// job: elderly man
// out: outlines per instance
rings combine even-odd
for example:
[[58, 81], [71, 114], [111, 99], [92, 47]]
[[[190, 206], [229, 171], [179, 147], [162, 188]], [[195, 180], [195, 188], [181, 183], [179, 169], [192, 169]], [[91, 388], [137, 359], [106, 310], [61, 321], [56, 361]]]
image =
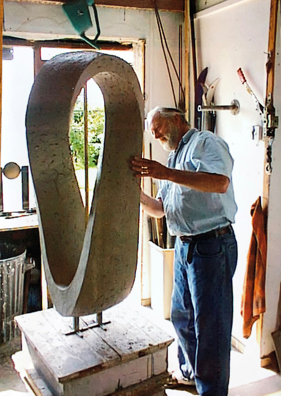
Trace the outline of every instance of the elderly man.
[[137, 177], [148, 177], [159, 179], [159, 190], [155, 199], [141, 191], [141, 203], [144, 209], [149, 215], [160, 218], [166, 216], [169, 233], [176, 236], [174, 268], [174, 278], [171, 313], [171, 319], [177, 334], [180, 373], [175, 374], [176, 381], [181, 384], [195, 385], [200, 396], [226, 396], [228, 391], [233, 310], [233, 297], [232, 280], [237, 262], [237, 245], [232, 226], [237, 208], [234, 197], [232, 182], [233, 161], [226, 142], [209, 131], [200, 132], [191, 128], [182, 112], [173, 108], [156, 107], [147, 116], [150, 131], [166, 150], [170, 151], [167, 166], [151, 160], [135, 157], [130, 164]]

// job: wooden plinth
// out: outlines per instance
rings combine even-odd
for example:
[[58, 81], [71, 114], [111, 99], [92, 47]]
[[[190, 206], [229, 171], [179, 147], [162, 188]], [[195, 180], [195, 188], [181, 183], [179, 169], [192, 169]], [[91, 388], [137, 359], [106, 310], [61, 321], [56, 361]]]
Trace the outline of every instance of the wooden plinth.
[[[86, 395], [97, 396], [113, 395], [128, 395], [161, 394], [161, 387], [168, 377], [167, 368], [167, 349], [174, 339], [161, 329], [161, 322], [157, 325], [148, 319], [147, 312], [148, 308], [132, 306], [125, 302], [103, 312], [103, 323], [108, 323], [101, 327], [97, 326], [96, 315], [91, 315], [80, 318], [80, 330], [87, 329], [78, 333], [73, 333], [73, 319], [68, 317], [62, 317], [54, 308], [16, 317], [16, 321], [21, 331], [23, 340], [22, 361], [21, 366], [25, 365], [27, 354], [31, 359], [33, 367], [26, 367], [26, 378], [35, 394], [46, 396], [49, 391], [52, 395], [77, 396]], [[43, 388], [40, 393], [39, 381], [44, 382]]]

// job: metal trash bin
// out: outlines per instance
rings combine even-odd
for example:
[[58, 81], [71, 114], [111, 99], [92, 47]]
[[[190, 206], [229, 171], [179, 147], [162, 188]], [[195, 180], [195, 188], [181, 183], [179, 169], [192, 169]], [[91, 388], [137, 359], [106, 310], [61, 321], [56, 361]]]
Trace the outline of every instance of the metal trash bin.
[[23, 248], [15, 245], [4, 243], [0, 243], [0, 344], [7, 342], [14, 338], [17, 332], [14, 320], [14, 317], [23, 313], [24, 273], [29, 270], [35, 266], [34, 262], [28, 263], [26, 260], [26, 250]]

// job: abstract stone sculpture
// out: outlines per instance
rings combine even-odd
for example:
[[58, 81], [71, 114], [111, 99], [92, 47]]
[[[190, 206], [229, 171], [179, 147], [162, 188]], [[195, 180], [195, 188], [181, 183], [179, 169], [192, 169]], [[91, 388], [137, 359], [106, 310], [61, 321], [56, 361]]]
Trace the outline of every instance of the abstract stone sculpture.
[[[138, 246], [139, 184], [129, 167], [130, 156], [141, 155], [142, 149], [143, 119], [143, 99], [137, 78], [131, 66], [126, 62], [117, 57], [93, 52], [78, 52], [59, 55], [53, 58], [44, 65], [35, 80], [29, 99], [26, 116], [27, 138], [30, 162], [38, 205], [40, 240], [46, 279], [52, 301], [58, 312], [64, 316], [80, 316], [100, 312], [122, 301], [130, 293], [135, 277]], [[105, 105], [105, 126], [104, 145], [100, 157], [92, 204], [86, 230], [84, 208], [75, 174], [69, 147], [69, 127], [71, 114], [77, 97], [81, 89], [90, 78], [94, 79], [103, 93]]]

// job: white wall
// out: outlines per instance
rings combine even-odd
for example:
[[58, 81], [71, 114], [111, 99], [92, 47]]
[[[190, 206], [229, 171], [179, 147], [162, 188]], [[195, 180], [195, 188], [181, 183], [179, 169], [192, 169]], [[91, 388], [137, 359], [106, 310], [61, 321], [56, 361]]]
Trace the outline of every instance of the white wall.
[[[217, 78], [220, 79], [215, 95], [215, 104], [229, 105], [234, 98], [240, 102], [240, 111], [238, 115], [233, 115], [227, 111], [217, 112], [217, 133], [227, 141], [235, 161], [233, 176], [238, 212], [236, 218], [235, 229], [238, 241], [238, 265], [234, 280], [235, 298], [235, 312], [233, 334], [247, 345], [255, 336], [251, 335], [251, 340], [243, 340], [242, 333], [242, 319], [240, 315], [240, 308], [247, 255], [252, 227], [250, 213], [251, 206], [259, 196], [263, 196], [263, 175], [264, 141], [257, 142], [253, 141], [251, 132], [254, 125], [262, 125], [252, 97], [241, 83], [237, 74], [237, 68], [242, 68], [249, 84], [263, 105], [264, 104], [266, 84], [266, 71], [270, 0], [229, 0], [198, 13], [196, 19], [196, 32], [198, 55], [199, 72], [205, 67], [209, 68], [207, 78], [208, 84]], [[280, 174], [281, 166], [279, 158], [280, 146], [279, 130], [276, 131], [276, 139], [273, 146], [273, 170], [269, 211], [269, 247], [267, 277], [267, 311], [264, 317], [264, 330], [262, 340], [261, 356], [265, 356], [273, 350], [271, 338], [271, 333], [275, 328], [277, 300], [281, 276], [280, 261], [280, 213], [278, 209], [280, 190]], [[280, 63], [276, 62], [277, 66], [275, 98], [277, 113], [280, 108]]]
[[[145, 112], [157, 105], [174, 106], [172, 93], [160, 41], [155, 15], [153, 11], [102, 7], [97, 6], [101, 32], [100, 39], [136, 43], [140, 40], [145, 40]], [[4, 35], [33, 39], [39, 39], [78, 38], [75, 31], [65, 15], [60, 5], [17, 2], [5, 2], [4, 6], [5, 20]], [[160, 12], [161, 18], [170, 51], [177, 66], [179, 57], [178, 50], [179, 25], [183, 23], [184, 15], [180, 13]], [[148, 243], [145, 243], [143, 253], [143, 299], [150, 299], [150, 276]], [[153, 142], [153, 155], [155, 159], [166, 162], [167, 154], [161, 149], [159, 144]], [[145, 132], [145, 150], [147, 157], [149, 154], [148, 147], [152, 140], [149, 134]], [[87, 30], [86, 35], [92, 39], [96, 33], [95, 28]], [[149, 238], [146, 222], [144, 228], [144, 242]], [[146, 180], [145, 188], [150, 189], [149, 184]], [[172, 71], [173, 80], [176, 84], [175, 77]], [[178, 86], [176, 85], [176, 92], [178, 92]]]

